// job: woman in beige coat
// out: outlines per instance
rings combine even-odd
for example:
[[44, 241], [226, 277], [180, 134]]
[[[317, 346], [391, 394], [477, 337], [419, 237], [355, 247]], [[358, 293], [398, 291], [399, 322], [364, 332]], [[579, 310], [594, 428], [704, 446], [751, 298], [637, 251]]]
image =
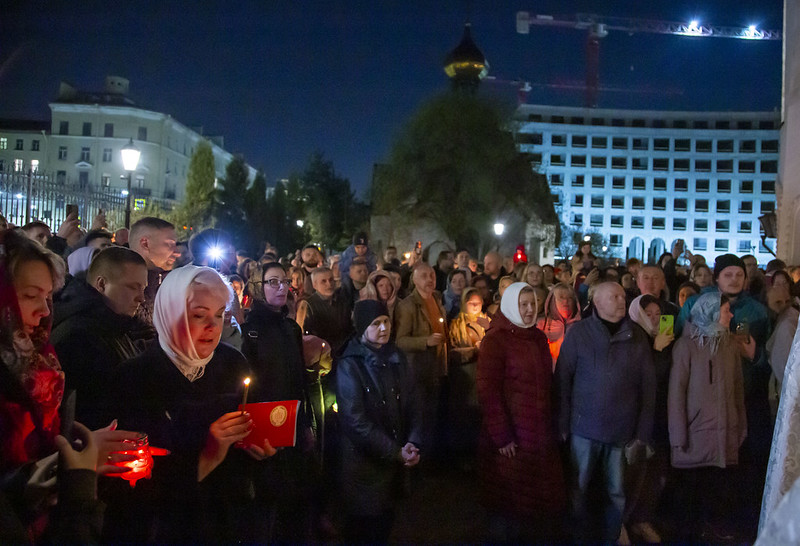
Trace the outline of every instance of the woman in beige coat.
[[752, 359], [755, 347], [750, 337], [748, 343], [740, 342], [731, 335], [729, 327], [732, 314], [727, 297], [716, 292], [708, 292], [698, 299], [682, 337], [674, 345], [668, 397], [669, 433], [673, 467], [681, 470], [678, 474], [678, 486], [686, 509], [682, 511], [687, 520], [682, 527], [690, 533], [689, 540], [720, 540], [727, 534], [714, 522], [716, 514], [720, 519], [733, 508], [736, 477], [728, 468], [738, 464], [738, 451], [747, 434], [741, 361], [742, 353]]

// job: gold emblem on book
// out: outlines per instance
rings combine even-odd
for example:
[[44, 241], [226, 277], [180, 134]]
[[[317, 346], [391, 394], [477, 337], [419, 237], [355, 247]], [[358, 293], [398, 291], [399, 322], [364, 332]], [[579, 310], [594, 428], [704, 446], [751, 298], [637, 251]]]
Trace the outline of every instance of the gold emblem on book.
[[274, 407], [270, 414], [270, 423], [275, 427], [279, 427], [283, 425], [287, 420], [288, 412], [285, 406], [281, 405]]

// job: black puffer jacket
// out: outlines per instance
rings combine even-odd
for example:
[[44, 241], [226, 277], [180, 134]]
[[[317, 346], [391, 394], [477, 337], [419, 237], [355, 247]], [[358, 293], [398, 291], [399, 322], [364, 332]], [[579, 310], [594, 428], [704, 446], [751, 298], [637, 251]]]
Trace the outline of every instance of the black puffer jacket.
[[[401, 483], [403, 464], [399, 451], [408, 441], [421, 447], [421, 407], [411, 370], [402, 352], [391, 343], [379, 351], [372, 350], [353, 338], [345, 348], [338, 363], [337, 378], [337, 397], [341, 434], [342, 459], [341, 466], [342, 497], [348, 504], [348, 513], [356, 515], [378, 515], [393, 507]], [[424, 457], [422, 447], [420, 454]]]
[[76, 407], [76, 420], [93, 429], [109, 424], [101, 421], [100, 415], [106, 413], [100, 406], [105, 398], [104, 386], [110, 373], [123, 362], [136, 356], [144, 350], [144, 342], [133, 343], [131, 333], [140, 329], [142, 324], [130, 317], [116, 314], [106, 303], [103, 296], [78, 277], [72, 279], [54, 304], [54, 314], [53, 327], [50, 339], [55, 348], [65, 374], [66, 390], [73, 389], [77, 390]]

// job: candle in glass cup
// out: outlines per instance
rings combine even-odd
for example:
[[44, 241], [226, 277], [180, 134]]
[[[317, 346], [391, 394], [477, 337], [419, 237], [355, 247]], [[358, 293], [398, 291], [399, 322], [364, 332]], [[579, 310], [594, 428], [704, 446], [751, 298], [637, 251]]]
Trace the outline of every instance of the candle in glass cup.
[[246, 377], [244, 380], [244, 389], [242, 403], [242, 414], [244, 413], [249, 391], [250, 382], [250, 378]]

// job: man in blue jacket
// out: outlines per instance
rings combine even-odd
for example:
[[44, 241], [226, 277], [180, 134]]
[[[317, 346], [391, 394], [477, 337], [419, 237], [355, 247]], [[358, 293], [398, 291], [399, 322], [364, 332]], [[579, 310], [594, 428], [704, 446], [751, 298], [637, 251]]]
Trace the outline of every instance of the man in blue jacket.
[[[556, 366], [556, 386], [560, 402], [559, 427], [562, 439], [569, 442], [571, 485], [570, 496], [578, 541], [605, 541], [616, 542], [622, 529], [622, 519], [625, 502], [623, 479], [626, 452], [631, 463], [635, 453], [644, 451], [652, 432], [655, 397], [655, 375], [648, 335], [626, 316], [625, 292], [621, 286], [611, 281], [597, 286], [594, 296], [595, 312], [588, 318], [574, 324], [564, 340]], [[589, 529], [588, 496], [589, 485], [597, 473], [601, 473], [611, 504], [606, 512], [606, 523], [601, 537], [596, 530]]]

